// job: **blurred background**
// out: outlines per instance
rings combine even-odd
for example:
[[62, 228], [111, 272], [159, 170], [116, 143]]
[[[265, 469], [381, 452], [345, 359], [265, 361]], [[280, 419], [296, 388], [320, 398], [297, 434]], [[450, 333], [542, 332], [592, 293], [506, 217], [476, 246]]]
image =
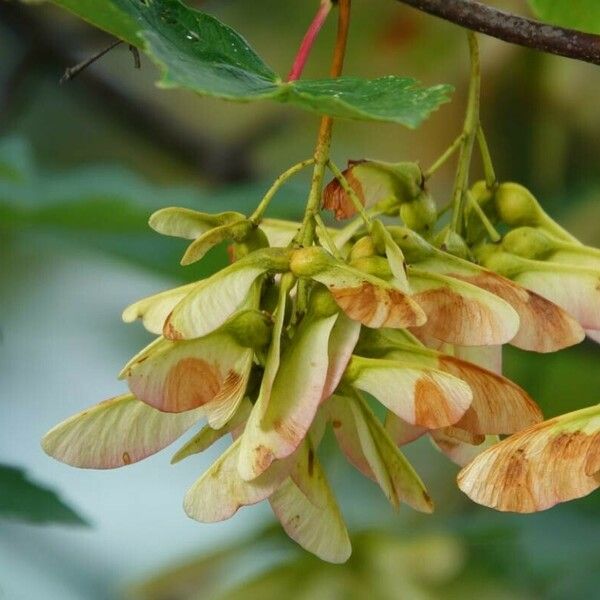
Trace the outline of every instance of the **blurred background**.
[[[0, 0], [0, 471], [0, 598], [14, 600], [270, 598], [481, 599], [596, 599], [600, 580], [600, 493], [531, 517], [500, 514], [469, 503], [454, 485], [457, 469], [423, 439], [406, 449], [437, 503], [435, 516], [420, 515], [405, 507], [395, 514], [381, 494], [326, 447], [325, 460], [354, 539], [354, 556], [346, 566], [327, 566], [301, 552], [279, 532], [267, 505], [246, 508], [225, 524], [203, 525], [187, 519], [181, 507], [184, 492], [222, 450], [221, 446], [170, 467], [170, 450], [116, 472], [78, 471], [47, 458], [38, 441], [51, 426], [90, 405], [124, 391], [116, 375], [125, 361], [151, 338], [140, 326], [121, 324], [120, 311], [135, 299], [209, 273], [225, 262], [225, 249], [217, 248], [198, 265], [183, 269], [177, 264], [184, 243], [153, 234], [146, 225], [149, 214], [159, 206], [178, 205], [205, 210], [251, 210], [278, 172], [311, 154], [318, 123], [314, 116], [272, 103], [237, 105], [154, 87], [158, 72], [144, 57], [139, 71], [125, 46], [118, 47], [72, 81], [59, 85], [64, 70], [109, 44], [110, 38], [49, 5]], [[600, 246], [600, 121], [598, 114], [599, 70], [593, 66], [544, 55], [482, 37], [484, 79], [482, 117], [499, 177], [523, 182], [536, 193], [547, 210], [585, 243]], [[466, 43], [460, 29], [386, 0], [355, 0], [346, 73], [372, 77], [391, 73], [414, 76], [426, 84], [452, 83], [457, 95], [416, 132], [391, 125], [337, 122], [332, 156], [339, 164], [351, 159], [418, 160], [427, 167], [461, 131], [468, 70]], [[587, 342], [566, 352], [543, 357], [508, 349], [505, 356], [506, 373], [527, 389], [550, 416], [600, 402], [600, 348]], [[194, 2], [240, 31], [277, 71], [286, 73], [317, 2], [304, 0], [216, 1]], [[273, 203], [270, 216], [299, 217], [308, 180], [298, 177]], [[305, 75], [325, 74], [336, 20], [331, 19], [316, 47]], [[431, 183], [440, 205], [449, 199], [453, 174], [448, 166]], [[526, 2], [495, 0], [494, 5], [526, 14]]]

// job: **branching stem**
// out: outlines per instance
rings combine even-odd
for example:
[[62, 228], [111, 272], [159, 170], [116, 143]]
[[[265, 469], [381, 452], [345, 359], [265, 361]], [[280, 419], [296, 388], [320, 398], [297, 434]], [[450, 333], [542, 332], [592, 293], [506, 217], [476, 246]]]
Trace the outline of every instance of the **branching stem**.
[[[297, 235], [294, 239], [294, 243], [306, 246], [312, 245], [314, 240], [315, 224], [314, 218], [320, 210], [323, 183], [330, 149], [333, 121], [332, 117], [324, 116], [321, 120], [317, 142], [314, 154], [314, 168], [312, 180], [302, 225]], [[351, 0], [338, 0], [338, 25], [336, 41], [330, 72], [331, 77], [339, 77], [342, 73], [347, 44], [350, 21]], [[308, 292], [306, 281], [300, 280], [298, 288], [297, 302], [294, 309], [303, 314], [307, 306]]]
[[[314, 154], [314, 170], [303, 222], [296, 241], [305, 246], [311, 245], [314, 237], [314, 216], [320, 208], [321, 198], [326, 166], [329, 159], [329, 154], [333, 124], [333, 118], [326, 116], [321, 119], [317, 142]], [[339, 0], [338, 28], [336, 42], [330, 73], [331, 77], [339, 77], [342, 72], [347, 43], [350, 17], [351, 0]]]
[[453, 209], [451, 228], [455, 233], [462, 235], [464, 221], [463, 217], [465, 196], [468, 184], [470, 167], [474, 143], [479, 125], [480, 86], [481, 80], [479, 50], [476, 35], [472, 32], [467, 32], [468, 37], [471, 62], [471, 68], [467, 111], [463, 131], [464, 138], [461, 142], [459, 160], [452, 199]]
[[480, 220], [487, 232], [490, 239], [493, 243], [497, 243], [501, 240], [501, 236], [494, 227], [489, 219], [483, 210], [480, 205], [473, 197], [470, 191], [466, 191], [466, 196], [469, 206], [478, 216]]
[[285, 183], [289, 179], [307, 167], [314, 163], [314, 159], [310, 158], [294, 165], [278, 176], [261, 201], [249, 219], [256, 224], [260, 222], [271, 201], [279, 190]]
[[497, 181], [495, 171], [486, 138], [480, 123], [477, 132], [477, 139], [483, 164], [483, 166], [486, 182], [488, 189], [493, 189], [496, 185]]
[[425, 180], [429, 179], [436, 172], [452, 157], [461, 146], [465, 138], [464, 133], [461, 133], [454, 141], [436, 161], [424, 172], [423, 176]]

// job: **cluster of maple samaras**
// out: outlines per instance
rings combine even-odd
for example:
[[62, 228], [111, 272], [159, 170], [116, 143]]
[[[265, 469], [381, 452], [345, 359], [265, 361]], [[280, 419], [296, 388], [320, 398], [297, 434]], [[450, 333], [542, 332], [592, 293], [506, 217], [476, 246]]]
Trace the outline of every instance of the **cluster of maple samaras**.
[[[98, 404], [58, 425], [45, 436], [42, 446], [50, 455], [71, 465], [87, 468], [112, 468], [136, 462], [167, 446], [202, 418], [208, 423], [176, 453], [173, 462], [202, 451], [229, 433], [234, 441], [185, 496], [185, 511], [193, 518], [207, 523], [231, 517], [240, 507], [267, 499], [288, 534], [307, 550], [328, 561], [343, 562], [351, 552], [344, 522], [315, 452], [329, 424], [344, 454], [363, 474], [377, 482], [394, 507], [403, 502], [422, 512], [432, 511], [432, 499], [398, 447], [424, 435], [463, 469], [459, 476], [459, 487], [477, 502], [503, 510], [530, 512], [589, 493], [600, 484], [600, 408], [596, 406], [545, 422], [537, 405], [522, 389], [501, 375], [497, 351], [506, 342], [529, 351], [550, 352], [581, 342], [586, 330], [597, 339], [600, 328], [600, 253], [578, 243], [552, 223], [526, 191], [510, 183], [491, 190], [477, 184], [466, 218], [467, 244], [446, 235], [455, 255], [437, 247], [431, 231], [436, 216], [422, 185], [420, 171], [413, 166], [355, 162], [345, 173], [345, 187], [334, 181], [325, 189], [324, 204], [342, 218], [353, 214], [357, 198], [371, 214], [400, 214], [405, 226], [385, 225], [373, 216], [368, 227], [360, 224], [316, 233], [324, 246], [297, 247], [291, 242], [300, 224], [266, 219], [259, 225], [235, 212], [211, 215], [171, 207], [154, 213], [149, 223], [158, 232], [193, 240], [182, 260], [186, 265], [202, 258], [209, 248], [225, 240], [232, 242], [232, 264], [209, 278], [141, 300], [124, 311], [125, 322], [141, 318], [148, 330], [161, 336], [131, 360], [121, 373], [132, 393]], [[486, 243], [488, 232], [474, 217], [476, 211], [507, 231], [500, 241]], [[386, 407], [386, 420], [379, 420], [368, 403], [374, 399]], [[498, 435], [515, 434], [499, 444]]]

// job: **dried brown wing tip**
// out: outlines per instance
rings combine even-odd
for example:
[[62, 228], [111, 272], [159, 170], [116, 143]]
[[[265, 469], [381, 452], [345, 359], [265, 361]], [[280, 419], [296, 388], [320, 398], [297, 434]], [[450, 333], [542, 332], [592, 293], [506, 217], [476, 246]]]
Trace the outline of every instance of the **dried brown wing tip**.
[[590, 444], [590, 449], [589, 449], [585, 465], [585, 471], [586, 475], [596, 478], [600, 483], [600, 432], [594, 433], [593, 439]]
[[[328, 183], [323, 192], [323, 201], [322, 205], [324, 209], [332, 211], [336, 219], [341, 220], [348, 219], [356, 214], [356, 210], [355, 205], [338, 180], [335, 178]], [[341, 173], [354, 191], [358, 199], [365, 205], [365, 200], [362, 187], [359, 180], [353, 176], [352, 166]]]
[[515, 433], [544, 420], [541, 410], [531, 397], [520, 387], [505, 377], [487, 370], [472, 363], [450, 356], [441, 356], [439, 360], [440, 368], [463, 380], [468, 383], [473, 393], [473, 400], [471, 406], [456, 426], [475, 434], [483, 435], [490, 434], [508, 434]]
[[553, 352], [579, 343], [584, 340], [585, 333], [577, 321], [563, 309], [549, 300], [532, 291], [528, 290], [520, 285], [492, 272], [482, 271], [479, 275], [467, 276], [452, 274], [452, 277], [465, 281], [490, 292], [500, 297], [509, 303], [517, 312], [520, 318], [520, 326], [517, 334], [509, 343], [524, 350], [546, 353]]

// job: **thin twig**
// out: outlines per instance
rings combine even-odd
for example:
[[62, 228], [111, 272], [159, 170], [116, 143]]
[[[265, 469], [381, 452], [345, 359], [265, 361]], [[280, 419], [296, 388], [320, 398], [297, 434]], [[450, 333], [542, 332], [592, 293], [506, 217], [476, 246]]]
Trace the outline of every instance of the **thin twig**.
[[471, 30], [500, 39], [506, 42], [569, 58], [600, 65], [600, 36], [551, 25], [509, 13], [472, 0], [395, 0], [424, 12], [433, 15]]
[[476, 34], [468, 30], [467, 34], [469, 46], [471, 64], [468, 103], [463, 131], [464, 137], [462, 141], [455, 181], [453, 196], [453, 211], [451, 227], [453, 232], [462, 235], [465, 194], [468, 186], [470, 168], [475, 138], [479, 127], [480, 92], [481, 78], [479, 48]]

